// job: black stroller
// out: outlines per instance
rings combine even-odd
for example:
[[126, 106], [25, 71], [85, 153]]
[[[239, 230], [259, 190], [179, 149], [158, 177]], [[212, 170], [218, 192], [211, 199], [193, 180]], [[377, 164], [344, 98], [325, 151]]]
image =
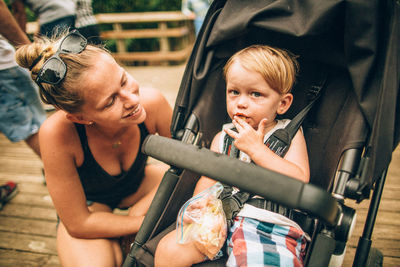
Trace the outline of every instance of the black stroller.
[[[215, 0], [210, 8], [186, 68], [175, 105], [172, 128], [173, 140], [151, 135], [143, 146], [144, 152], [171, 165], [170, 170], [166, 173], [138, 234], [125, 261], [124, 266], [152, 266], [155, 247], [162, 236], [173, 228], [179, 208], [191, 196], [196, 182], [201, 174], [264, 197], [280, 204], [306, 212], [310, 219], [306, 227], [312, 238], [307, 250], [305, 266], [328, 266], [333, 256], [343, 254], [356, 211], [345, 205], [345, 199], [354, 199], [358, 202], [371, 197], [370, 207], [363, 234], [359, 241], [353, 266], [382, 265], [382, 255], [375, 249], [371, 248], [371, 237], [388, 166], [390, 162], [392, 152], [399, 142], [399, 125], [400, 47], [400, 2], [393, 0], [372, 1], [344, 0], [319, 1], [313, 0], [292, 1], [278, 0]], [[229, 119], [226, 113], [225, 98], [225, 83], [222, 77], [222, 68], [229, 57], [235, 52], [252, 44], [265, 44], [286, 49], [299, 56], [300, 73], [293, 91], [295, 102], [285, 116], [291, 118], [307, 105], [311, 96], [318, 93], [319, 97], [302, 123], [308, 147], [311, 175], [310, 184], [305, 184], [280, 174], [215, 153], [208, 150], [212, 138]], [[224, 259], [198, 264], [204, 266], [224, 266]]]

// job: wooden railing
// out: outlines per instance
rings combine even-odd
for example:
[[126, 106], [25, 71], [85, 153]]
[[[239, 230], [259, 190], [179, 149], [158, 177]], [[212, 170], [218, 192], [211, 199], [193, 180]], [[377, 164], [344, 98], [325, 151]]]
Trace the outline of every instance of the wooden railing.
[[[145, 12], [123, 13], [107, 13], [97, 14], [96, 17], [99, 25], [112, 25], [112, 30], [101, 30], [101, 36], [102, 40], [116, 40], [116, 52], [113, 53], [114, 58], [121, 62], [177, 62], [186, 60], [190, 54], [195, 37], [192, 20], [182, 13], [178, 11], [170, 12]], [[159, 49], [156, 51], [128, 51], [126, 44], [126, 39], [153, 39], [157, 40]], [[27, 24], [27, 33], [31, 33], [37, 32], [37, 24], [32, 22]], [[171, 41], [172, 38], [176, 39], [172, 48]], [[134, 26], [140, 25], [139, 28]]]

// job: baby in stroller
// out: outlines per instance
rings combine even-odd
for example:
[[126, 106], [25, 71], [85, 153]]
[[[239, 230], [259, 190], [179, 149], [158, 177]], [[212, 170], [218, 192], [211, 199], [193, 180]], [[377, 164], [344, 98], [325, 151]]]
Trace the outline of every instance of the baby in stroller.
[[[240, 151], [238, 155], [240, 160], [254, 163], [260, 166], [289, 176], [307, 183], [309, 179], [309, 168], [306, 144], [302, 131], [298, 131], [292, 140], [291, 145], [284, 157], [280, 157], [267, 147], [264, 143], [275, 130], [283, 128], [291, 121], [287, 120], [277, 120], [275, 116], [284, 114], [292, 104], [293, 96], [290, 91], [294, 83], [297, 69], [297, 62], [291, 54], [283, 50], [262, 45], [253, 45], [238, 52], [231, 57], [225, 66], [224, 73], [226, 84], [226, 101], [228, 114], [232, 120], [232, 124], [224, 125], [223, 130], [214, 137], [211, 146], [211, 150], [222, 153], [227, 150], [224, 140], [232, 138], [234, 146]], [[302, 266], [306, 242], [306, 234], [296, 222], [292, 220], [289, 209], [282, 207], [263, 199], [253, 196], [234, 219], [232, 224], [228, 230], [227, 245], [228, 260], [226, 266], [258, 265], [297, 266]], [[209, 258], [204, 252], [204, 248], [194, 241], [183, 244], [176, 243], [176, 230], [166, 235], [158, 245], [155, 256], [155, 266], [189, 266], [203, 261]], [[217, 182], [203, 176], [198, 182], [194, 192], [194, 196], [213, 185]], [[273, 210], [278, 212], [273, 212], [267, 209], [275, 205]], [[224, 242], [220, 242], [221, 248]]]

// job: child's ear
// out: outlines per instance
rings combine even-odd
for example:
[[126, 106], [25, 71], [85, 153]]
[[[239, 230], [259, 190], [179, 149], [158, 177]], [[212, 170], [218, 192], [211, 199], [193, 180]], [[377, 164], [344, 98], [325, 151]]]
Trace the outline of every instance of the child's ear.
[[290, 93], [288, 93], [283, 95], [282, 94], [280, 102], [278, 107], [277, 114], [281, 115], [285, 113], [290, 107], [292, 103], [293, 99], [293, 95]]
[[75, 114], [67, 113], [66, 116], [67, 119], [75, 123], [88, 125], [92, 125], [93, 123], [93, 121], [88, 120], [84, 118], [81, 114]]

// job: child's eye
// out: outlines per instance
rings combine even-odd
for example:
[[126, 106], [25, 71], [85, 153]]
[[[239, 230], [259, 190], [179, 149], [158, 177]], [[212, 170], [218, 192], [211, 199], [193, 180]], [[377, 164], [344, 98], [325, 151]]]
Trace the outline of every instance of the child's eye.
[[232, 95], [239, 95], [239, 92], [236, 90], [229, 90], [228, 93]]
[[257, 92], [253, 92], [250, 94], [254, 97], [260, 97], [261, 95], [261, 93]]

